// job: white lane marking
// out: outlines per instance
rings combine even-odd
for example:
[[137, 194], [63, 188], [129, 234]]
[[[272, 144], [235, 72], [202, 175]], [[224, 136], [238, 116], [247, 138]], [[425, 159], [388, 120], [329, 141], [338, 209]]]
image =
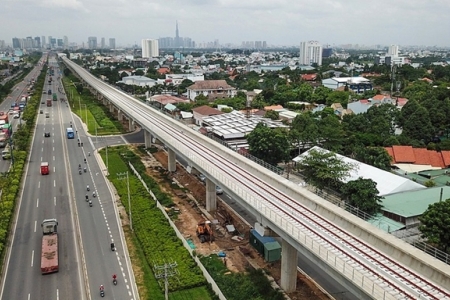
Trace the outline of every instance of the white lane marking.
[[55, 143], [55, 140], [53, 138], [53, 143]]
[[37, 207], [39, 207], [39, 198], [37, 198], [36, 208]]
[[54, 187], [56, 187], [56, 180], [54, 180]]
[[31, 261], [31, 267], [33, 267], [34, 261], [34, 250], [32, 250]]
[[55, 156], [53, 156], [53, 161], [55, 161]]
[[42, 140], [42, 144], [44, 144], [44, 140]]
[[41, 156], [41, 163], [43, 159]]
[[59, 289], [57, 289], [56, 292], [57, 296], [56, 296], [58, 300], [59, 298]]
[[38, 188], [40, 188], [40, 180], [38, 183]]
[[35, 221], [34, 232], [36, 232], [37, 225], [37, 221]]
[[53, 151], [55, 151], [55, 148], [53, 146]]
[[43, 152], [44, 149], [42, 147], [41, 151]]
[[54, 198], [54, 204], [56, 207], [56, 195]]
[[53, 171], [55, 174], [55, 167], [53, 167]]

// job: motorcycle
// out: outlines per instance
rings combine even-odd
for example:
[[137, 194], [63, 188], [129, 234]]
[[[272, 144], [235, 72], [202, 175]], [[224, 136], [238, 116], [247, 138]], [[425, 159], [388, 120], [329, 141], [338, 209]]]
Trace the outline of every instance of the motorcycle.
[[82, 174], [81, 170], [80, 168], [79, 172], [80, 176]]
[[105, 294], [104, 290], [100, 290], [100, 296], [103, 297], [105, 296]]
[[117, 279], [113, 279], [113, 284], [116, 285], [117, 285]]
[[111, 245], [111, 251], [115, 251], [115, 244], [113, 243], [111, 243], [110, 247]]
[[90, 191], [90, 188], [88, 184], [87, 189], [87, 191]]
[[87, 171], [86, 167], [85, 169], [84, 167], [84, 173], [88, 172]]
[[93, 197], [95, 198], [96, 197], [96, 193], [94, 191], [93, 193]]
[[86, 203], [89, 199], [89, 196], [87, 195], [85, 197], [86, 199]]
[[89, 206], [92, 207], [93, 205], [92, 200], [89, 200]]

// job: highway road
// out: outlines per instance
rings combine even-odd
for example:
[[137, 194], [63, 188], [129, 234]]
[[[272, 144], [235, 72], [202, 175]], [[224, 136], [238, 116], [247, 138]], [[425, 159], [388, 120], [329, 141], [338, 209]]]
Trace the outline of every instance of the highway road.
[[[36, 79], [39, 74], [41, 70], [41, 66], [36, 66], [24, 79], [24, 80], [15, 85], [12, 91], [0, 105], [0, 111], [7, 112], [11, 111], [11, 104], [17, 101], [19, 101], [22, 95], [28, 95], [27, 89], [29, 82], [32, 78]], [[11, 164], [11, 160], [0, 160], [0, 173], [7, 172]], [[13, 133], [17, 128], [18, 124], [20, 123], [20, 119], [13, 119], [13, 115], [9, 115], [9, 121], [13, 128]], [[1, 147], [0, 151], [3, 150]]]
[[[66, 129], [72, 121], [75, 129], [79, 131], [79, 139], [87, 140], [82, 127], [72, 115], [66, 103], [58, 100], [52, 102], [52, 107], [46, 107], [46, 103], [40, 105], [44, 112], [49, 112], [49, 118], [45, 118], [45, 113], [38, 115], [35, 137], [33, 142], [17, 219], [12, 246], [7, 258], [7, 273], [3, 282], [1, 299], [87, 299], [99, 297], [99, 285], [105, 285], [105, 299], [138, 299], [137, 293], [126, 247], [122, 243], [122, 234], [119, 228], [117, 215], [109, 187], [94, 156], [87, 156], [84, 147], [78, 147], [77, 139], [66, 139]], [[40, 268], [41, 242], [42, 234], [40, 226], [41, 221], [47, 218], [56, 218], [59, 223], [58, 231], [59, 241], [59, 273], [41, 275]], [[40, 161], [48, 161], [50, 165], [50, 174], [45, 176], [39, 174]], [[58, 80], [53, 80], [52, 85], [45, 84], [45, 91], [51, 86], [52, 92], [58, 93], [58, 99], [65, 96], [57, 91]], [[85, 200], [86, 187], [89, 183], [91, 190], [89, 194], [94, 203], [91, 208]], [[87, 167], [88, 172], [78, 174], [78, 164]], [[118, 276], [118, 285], [113, 287], [112, 276], [115, 272]], [[111, 240], [116, 244], [117, 251], [112, 252], [110, 248]], [[57, 66], [56, 60], [50, 58], [50, 65]], [[92, 193], [96, 189], [98, 197], [92, 199]], [[48, 130], [50, 137], [43, 137]], [[43, 94], [42, 99], [46, 100], [48, 95]], [[86, 165], [83, 160], [86, 155]]]

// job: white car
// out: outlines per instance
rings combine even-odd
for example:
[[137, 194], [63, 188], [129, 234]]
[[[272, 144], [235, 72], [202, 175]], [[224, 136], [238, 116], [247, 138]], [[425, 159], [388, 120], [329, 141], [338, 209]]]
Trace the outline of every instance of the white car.
[[219, 195], [223, 194], [223, 189], [221, 187], [217, 186], [216, 187], [216, 194]]
[[20, 115], [18, 113], [14, 113], [13, 116], [14, 119], [16, 119], [20, 118]]

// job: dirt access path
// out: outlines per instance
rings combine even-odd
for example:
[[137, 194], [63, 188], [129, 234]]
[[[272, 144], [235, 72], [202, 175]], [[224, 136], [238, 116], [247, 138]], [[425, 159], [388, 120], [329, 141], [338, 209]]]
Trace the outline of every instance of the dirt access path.
[[[275, 283], [279, 284], [281, 271], [280, 262], [272, 263], [265, 262], [263, 258], [248, 242], [250, 227], [219, 201], [217, 211], [210, 216], [205, 210], [205, 185], [199, 181], [197, 177], [186, 172], [184, 168], [178, 164], [174, 173], [168, 174], [167, 169], [167, 153], [161, 150], [149, 157], [141, 157], [147, 168], [147, 173], [157, 181], [164, 192], [171, 194], [179, 214], [175, 224], [186, 239], [190, 240], [199, 254], [205, 255], [216, 254], [222, 250], [227, 254], [224, 263], [231, 272], [244, 272], [246, 268], [250, 266], [263, 269], [272, 277]], [[292, 299], [312, 299], [316, 300], [329, 299], [325, 294], [303, 275], [298, 272], [297, 281], [297, 290], [287, 295]], [[197, 223], [203, 220], [217, 220], [217, 224], [213, 226], [215, 240], [211, 243], [201, 243], [196, 235]], [[228, 233], [225, 228], [225, 224], [233, 224], [239, 233], [237, 237]], [[175, 182], [184, 187], [184, 191], [172, 188]]]

